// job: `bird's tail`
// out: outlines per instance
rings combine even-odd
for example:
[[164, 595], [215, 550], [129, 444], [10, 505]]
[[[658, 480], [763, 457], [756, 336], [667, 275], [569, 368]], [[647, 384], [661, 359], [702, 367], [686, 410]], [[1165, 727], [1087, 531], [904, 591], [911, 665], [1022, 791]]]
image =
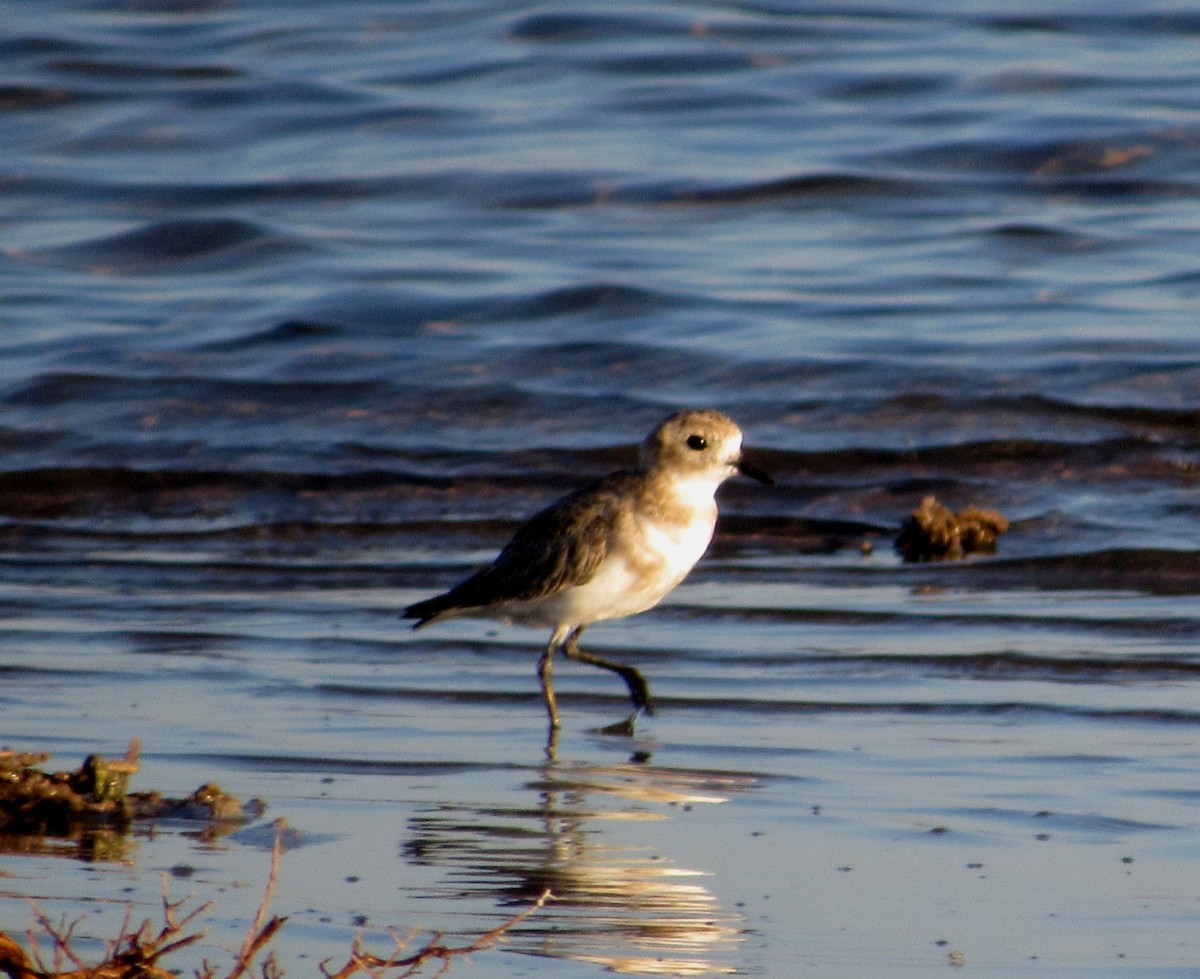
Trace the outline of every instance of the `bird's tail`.
[[418, 629], [423, 626], [448, 616], [456, 604], [448, 601], [446, 595], [441, 595], [411, 605], [405, 608], [401, 614], [402, 619], [414, 619], [413, 629]]

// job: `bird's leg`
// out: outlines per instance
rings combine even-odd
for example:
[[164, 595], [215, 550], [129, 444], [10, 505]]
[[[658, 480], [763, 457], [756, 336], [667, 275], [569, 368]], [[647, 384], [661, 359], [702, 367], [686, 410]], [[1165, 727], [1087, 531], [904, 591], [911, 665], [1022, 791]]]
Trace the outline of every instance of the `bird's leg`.
[[610, 661], [580, 650], [578, 646], [578, 641], [585, 627], [581, 625], [570, 632], [561, 647], [569, 658], [603, 668], [619, 674], [626, 682], [633, 703], [638, 713], [644, 711], [649, 714], [654, 714], [654, 709], [647, 682], [638, 670], [631, 666]]
[[560, 728], [552, 724], [548, 727], [547, 734], [547, 739], [544, 751], [547, 762], [553, 765], [557, 760], [557, 746]]
[[555, 693], [553, 687], [553, 656], [560, 642], [559, 637], [556, 632], [551, 638], [538, 664], [538, 673], [544, 700], [549, 717], [549, 721], [551, 732], [558, 728], [561, 722], [557, 708]]

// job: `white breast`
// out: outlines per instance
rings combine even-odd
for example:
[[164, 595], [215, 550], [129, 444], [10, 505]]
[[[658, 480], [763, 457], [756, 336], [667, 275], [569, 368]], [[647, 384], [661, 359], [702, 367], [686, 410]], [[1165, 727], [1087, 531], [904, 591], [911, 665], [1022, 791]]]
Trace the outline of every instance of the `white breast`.
[[640, 526], [642, 539], [640, 543], [646, 560], [660, 559], [664, 566], [664, 578], [673, 580], [668, 588], [673, 587], [690, 571], [707, 549], [712, 537], [715, 521], [699, 514], [688, 525], [681, 527], [674, 525], [663, 525], [649, 521], [643, 521]]

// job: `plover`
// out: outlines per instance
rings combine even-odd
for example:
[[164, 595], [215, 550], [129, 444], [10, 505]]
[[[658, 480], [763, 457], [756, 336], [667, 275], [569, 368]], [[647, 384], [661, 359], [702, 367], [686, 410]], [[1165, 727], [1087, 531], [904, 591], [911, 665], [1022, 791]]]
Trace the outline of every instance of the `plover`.
[[737, 472], [767, 484], [771, 477], [743, 460], [741, 431], [729, 417], [713, 409], [676, 412], [659, 424], [641, 444], [639, 468], [610, 474], [570, 494], [528, 519], [490, 565], [443, 594], [407, 607], [402, 616], [416, 620], [414, 628], [453, 617], [483, 617], [553, 630], [537, 669], [552, 730], [561, 724], [552, 682], [554, 653], [618, 673], [626, 681], [635, 709], [632, 721], [642, 711], [653, 712], [648, 686], [638, 669], [583, 652], [577, 642], [590, 623], [632, 615], [653, 607], [683, 580], [709, 546], [717, 519], [716, 489]]

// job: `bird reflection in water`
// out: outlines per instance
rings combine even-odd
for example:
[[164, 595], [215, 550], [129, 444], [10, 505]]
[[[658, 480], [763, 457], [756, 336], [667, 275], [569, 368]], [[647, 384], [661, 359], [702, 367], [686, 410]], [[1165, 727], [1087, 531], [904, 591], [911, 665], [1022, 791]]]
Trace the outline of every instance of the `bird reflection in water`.
[[537, 797], [529, 806], [478, 807], [459, 804], [444, 804], [413, 817], [404, 856], [411, 864], [451, 867], [443, 896], [488, 898], [506, 906], [527, 905], [548, 887], [555, 897], [545, 910], [508, 936], [506, 948], [530, 954], [597, 963], [615, 973], [690, 975], [733, 973], [732, 959], [744, 932], [741, 917], [723, 908], [704, 882], [704, 871], [685, 868], [641, 845], [604, 842], [604, 823], [668, 820], [685, 807], [723, 802], [732, 794], [748, 791], [758, 783], [754, 776], [664, 768], [636, 763], [612, 766], [560, 765], [550, 761], [526, 788]]

